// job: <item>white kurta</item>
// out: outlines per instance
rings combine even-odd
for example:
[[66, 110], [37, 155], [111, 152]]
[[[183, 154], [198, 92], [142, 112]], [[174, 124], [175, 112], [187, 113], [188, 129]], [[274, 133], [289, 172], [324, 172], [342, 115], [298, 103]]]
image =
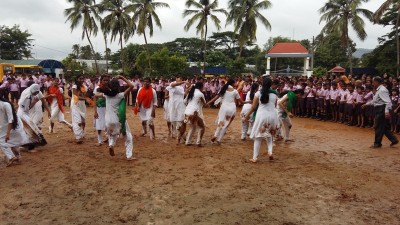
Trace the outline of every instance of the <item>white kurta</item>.
[[176, 86], [174, 87], [170, 86], [169, 93], [169, 107], [168, 105], [170, 121], [172, 122], [176, 122], [183, 121], [184, 119], [185, 104], [184, 103], [184, 94], [185, 92], [183, 87], [181, 86]]
[[[105, 130], [106, 128], [105, 124], [105, 120], [106, 108], [104, 107], [99, 107], [95, 106], [97, 107], [98, 118], [96, 119], [94, 119], [94, 126], [96, 130]], [[94, 94], [98, 94], [99, 92], [97, 91], [99, 87], [97, 86], [94, 90]]]
[[[152, 90], [153, 94], [153, 98], [149, 108], [144, 108], [143, 105], [141, 105], [139, 111], [140, 109], [139, 116], [142, 121], [144, 121], [152, 120], [152, 115], [153, 107], [156, 106], [157, 106], [157, 97], [156, 92], [153, 88]], [[138, 97], [140, 93], [140, 92], [144, 87], [141, 87], [138, 92]]]
[[[57, 99], [57, 97], [52, 97], [52, 102], [50, 106], [51, 114], [51, 116], [50, 121], [54, 123], [57, 122], [61, 122], [65, 121], [64, 115], [61, 111], [58, 104]], [[60, 89], [60, 93], [63, 94], [63, 90], [62, 88], [58, 88]]]
[[[41, 106], [41, 101], [39, 100], [31, 109], [29, 108], [32, 101], [36, 98], [40, 98], [41, 92], [39, 92], [39, 94], [35, 96], [31, 95], [27, 96], [24, 101], [23, 99], [18, 103], [19, 105], [17, 112], [17, 116], [20, 118], [23, 123], [25, 132], [26, 132], [30, 143], [38, 143], [40, 138], [41, 132], [39, 128], [32, 118], [30, 114], [32, 109], [36, 109], [33, 111], [35, 118], [43, 118], [38, 115], [43, 115], [43, 114]], [[40, 107], [40, 111], [39, 113], [39, 109], [34, 107], [39, 103]]]
[[[164, 119], [168, 122], [172, 122], [170, 121], [169, 110], [168, 106], [169, 104], [169, 96], [167, 100], [166, 98], [164, 101], [163, 109], [164, 113]], [[167, 89], [166, 90], [169, 92], [170, 86], [169, 86], [165, 88]]]
[[[193, 115], [194, 115], [195, 112], [197, 112], [201, 118], [203, 117], [202, 112], [203, 103], [202, 98], [205, 102], [205, 98], [204, 95], [200, 90], [196, 89], [195, 89], [193, 97], [190, 101], [187, 102], [186, 110], [185, 108], [184, 114], [188, 116]], [[185, 99], [186, 101], [188, 100], [186, 99]]]
[[[84, 136], [84, 131], [82, 127], [78, 124], [85, 122], [86, 116], [86, 108], [85, 101], [83, 100], [79, 100], [79, 101], [75, 103], [73, 99], [71, 102], [71, 107], [72, 121], [73, 131], [75, 136], [77, 140], [80, 139], [82, 139]], [[72, 89], [77, 89], [77, 85], [73, 85]], [[86, 86], [84, 86], [86, 90], [87, 90]]]
[[35, 125], [39, 128], [41, 128], [43, 123], [43, 105], [41, 99], [45, 96], [43, 96], [42, 92], [40, 92], [35, 96], [40, 99], [29, 111], [29, 116]]
[[13, 121], [12, 109], [10, 104], [9, 103], [0, 101], [0, 148], [4, 153], [8, 159], [14, 158], [14, 154], [11, 148], [21, 146], [19, 145], [27, 144], [28, 142], [28, 138], [23, 128], [23, 126], [22, 122], [18, 117], [18, 126], [16, 129], [12, 129], [10, 132], [10, 139], [6, 142], [5, 140], [7, 133], [8, 124], [12, 123]]
[[[242, 109], [240, 114], [243, 119], [247, 113], [251, 110], [252, 104], [253, 103], [247, 103], [243, 105]], [[250, 93], [249, 91], [246, 95], [245, 101], [249, 101], [251, 100], [250, 97]]]
[[230, 118], [228, 121], [227, 118], [228, 117], [232, 118], [231, 117], [235, 116], [236, 112], [236, 102], [235, 100], [240, 98], [240, 96], [237, 90], [232, 90], [234, 91], [226, 91], [223, 97], [222, 98], [222, 103], [219, 110], [217, 122], [219, 124], [223, 123], [225, 126], [230, 122]]
[[277, 130], [279, 127], [279, 121], [278, 114], [276, 109], [277, 95], [273, 93], [269, 93], [269, 102], [266, 104], [261, 103], [261, 94], [259, 90], [254, 96], [259, 98], [259, 103], [257, 111], [252, 130], [250, 136], [250, 138], [263, 138], [271, 136], [271, 131], [273, 130]]

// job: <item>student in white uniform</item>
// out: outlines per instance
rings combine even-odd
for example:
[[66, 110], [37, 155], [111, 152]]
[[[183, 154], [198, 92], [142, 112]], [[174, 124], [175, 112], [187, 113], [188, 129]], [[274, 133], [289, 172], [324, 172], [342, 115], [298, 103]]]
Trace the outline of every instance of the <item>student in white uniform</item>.
[[221, 104], [217, 120], [217, 128], [215, 132], [214, 137], [210, 140], [213, 142], [217, 141], [217, 144], [220, 144], [229, 126], [235, 117], [236, 111], [236, 106], [238, 102], [242, 104], [244, 103], [240, 98], [240, 96], [237, 90], [232, 87], [235, 83], [234, 79], [229, 79], [227, 83], [222, 87], [220, 92], [211, 100], [206, 104], [209, 105], [214, 102], [219, 98], [221, 99]]
[[[133, 149], [133, 138], [130, 130], [129, 125], [126, 119], [126, 105], [125, 96], [129, 94], [133, 88], [133, 84], [123, 76], [117, 76], [116, 78], [110, 81], [108, 87], [103, 87], [97, 91], [99, 92], [103, 92], [103, 94], [99, 93], [95, 95], [99, 96], [103, 96], [106, 100], [106, 104], [105, 121], [109, 144], [109, 152], [111, 156], [115, 156], [114, 149], [116, 142], [118, 138], [121, 134], [125, 137], [126, 157], [127, 160], [134, 160], [132, 151]], [[120, 92], [120, 86], [119, 80], [126, 82], [129, 87], [124, 92]]]
[[[30, 115], [30, 110], [35, 107], [38, 102], [44, 103], [45, 106], [48, 112], [48, 117], [51, 117], [50, 111], [48, 107], [46, 102], [43, 100], [43, 96], [40, 91], [40, 86], [37, 84], [33, 84], [22, 92], [21, 97], [18, 103], [18, 109], [17, 114], [20, 119], [24, 125], [24, 129], [28, 136], [29, 143], [26, 147], [33, 152], [36, 145], [37, 146], [46, 145], [47, 143], [43, 136], [41, 130], [37, 126], [32, 119]], [[40, 112], [42, 116], [42, 114], [41, 107]], [[39, 112], [36, 113], [39, 114]]]
[[20, 119], [18, 118], [14, 109], [10, 102], [9, 102], [2, 97], [0, 97], [0, 148], [6, 156], [7, 162], [7, 166], [13, 165], [13, 162], [19, 162], [21, 156], [19, 150], [19, 146], [27, 143], [28, 139], [24, 130], [23, 125]]
[[259, 84], [257, 83], [253, 83], [251, 86], [250, 91], [247, 92], [245, 99], [245, 103], [242, 108], [242, 110], [240, 114], [242, 121], [242, 131], [241, 140], [245, 140], [247, 136], [248, 135], [249, 135], [253, 125], [253, 118], [251, 118], [248, 120], [246, 120], [244, 119], [246, 114], [250, 111], [254, 97], [255, 93], [257, 92], [259, 88]]
[[173, 129], [171, 121], [170, 122], [169, 110], [168, 105], [169, 107], [169, 92], [170, 86], [167, 86], [165, 89], [164, 94], [164, 104], [163, 106], [164, 118], [167, 122], [168, 132], [168, 137], [175, 137], [174, 129]]
[[51, 112], [50, 123], [49, 132], [52, 133], [54, 132], [54, 126], [55, 122], [58, 122], [67, 126], [72, 130], [72, 125], [65, 120], [64, 115], [64, 108], [63, 104], [65, 98], [63, 94], [63, 90], [59, 85], [59, 79], [55, 78], [52, 83], [48, 88], [48, 94], [47, 98], [50, 105]]
[[75, 83], [72, 87], [72, 98], [71, 105], [72, 123], [74, 135], [75, 135], [76, 143], [79, 144], [83, 143], [83, 139], [85, 135], [84, 130], [85, 130], [86, 120], [86, 107], [85, 103], [86, 99], [87, 88], [84, 84], [84, 79], [83, 75], [80, 75], [76, 78]]
[[149, 129], [150, 131], [150, 139], [154, 140], [155, 138], [155, 129], [153, 119], [154, 121], [155, 115], [155, 109], [157, 106], [157, 97], [156, 92], [151, 86], [151, 82], [150, 78], [145, 78], [144, 81], [144, 86], [140, 88], [137, 95], [136, 104], [138, 108], [139, 116], [142, 122], [142, 124], [143, 132], [141, 136], [145, 136], [147, 133]]
[[205, 131], [204, 116], [203, 118], [202, 108], [206, 103], [205, 96], [201, 91], [203, 88], [203, 82], [198, 82], [193, 86], [192, 86], [185, 100], [186, 104], [187, 104], [186, 108], [184, 112], [185, 116], [185, 121], [189, 126], [189, 128], [186, 139], [186, 145], [191, 145], [191, 138], [194, 132], [198, 130], [196, 145], [200, 147], [202, 146], [201, 143]]
[[101, 76], [99, 85], [95, 87], [94, 92], [94, 101], [96, 105], [94, 108], [94, 126], [97, 132], [97, 137], [98, 141], [97, 146], [101, 146], [104, 142], [102, 134], [106, 129], [105, 121], [106, 107], [106, 100], [103, 96], [99, 96], [96, 94], [100, 94], [99, 90], [103, 87], [107, 87], [109, 86], [110, 76], [108, 75], [105, 75]]
[[169, 90], [169, 98], [168, 107], [169, 113], [168, 113], [170, 118], [169, 120], [171, 123], [174, 130], [173, 133], [177, 132], [177, 143], [179, 144], [182, 137], [185, 131], [185, 124], [183, 123], [185, 116], [184, 112], [185, 110], [184, 97], [185, 91], [183, 87], [182, 86], [185, 82], [186, 81], [182, 81], [180, 76], [178, 76], [175, 81], [170, 83]]
[[254, 98], [252, 107], [250, 111], [246, 114], [245, 119], [248, 120], [253, 112], [257, 109], [256, 115], [252, 130], [250, 136], [250, 138], [254, 139], [253, 158], [249, 160], [254, 163], [258, 161], [259, 150], [263, 139], [266, 139], [268, 147], [268, 151], [269, 159], [273, 161], [273, 137], [279, 127], [279, 121], [278, 114], [276, 109], [277, 99], [278, 99], [276, 91], [271, 90], [271, 86], [272, 82], [270, 78], [264, 78], [263, 83], [262, 89], [256, 93]]

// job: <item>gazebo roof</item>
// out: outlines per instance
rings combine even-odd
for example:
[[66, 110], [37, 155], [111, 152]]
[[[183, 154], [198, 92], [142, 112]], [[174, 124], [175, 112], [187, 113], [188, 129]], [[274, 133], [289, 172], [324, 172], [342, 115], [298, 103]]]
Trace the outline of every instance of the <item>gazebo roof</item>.
[[328, 71], [328, 72], [335, 73], [345, 73], [346, 71], [346, 69], [340, 66], [337, 66], [335, 67]]
[[282, 43], [277, 43], [268, 51], [267, 52], [266, 57], [311, 57], [312, 55], [301, 43], [297, 42], [284, 42]]

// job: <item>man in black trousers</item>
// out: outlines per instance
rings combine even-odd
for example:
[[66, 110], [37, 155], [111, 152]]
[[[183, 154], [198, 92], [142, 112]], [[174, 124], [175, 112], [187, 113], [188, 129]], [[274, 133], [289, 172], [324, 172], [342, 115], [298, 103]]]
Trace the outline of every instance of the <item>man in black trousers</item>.
[[[375, 139], [374, 143], [370, 148], [382, 148], [382, 141], [384, 134], [391, 142], [391, 147], [399, 143], [398, 139], [395, 136], [391, 131], [389, 122], [390, 116], [389, 112], [392, 107], [392, 105], [388, 90], [382, 84], [384, 80], [380, 77], [373, 77], [373, 85], [376, 90], [376, 92], [373, 98], [373, 101], [369, 104], [374, 106], [375, 118], [375, 125], [374, 123], [375, 131]], [[365, 107], [365, 105], [362, 106]]]

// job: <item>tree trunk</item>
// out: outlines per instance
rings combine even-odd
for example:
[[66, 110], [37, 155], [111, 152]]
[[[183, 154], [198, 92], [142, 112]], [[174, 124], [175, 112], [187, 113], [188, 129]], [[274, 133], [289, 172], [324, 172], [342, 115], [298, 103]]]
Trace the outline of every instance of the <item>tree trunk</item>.
[[122, 37], [122, 33], [120, 33], [120, 59], [122, 70], [122, 72], [125, 76], [124, 72], [124, 68], [123, 57], [123, 50]]
[[148, 58], [149, 67], [150, 71], [150, 76], [152, 71], [151, 62], [150, 55], [148, 47], [147, 39], [145, 31], [143, 33], [145, 41], [146, 50]]
[[245, 44], [240, 44], [240, 49], [239, 54], [237, 58], [238, 59], [242, 58], [241, 57], [242, 52], [243, 48], [243, 45]]
[[206, 14], [205, 21], [205, 28], [204, 41], [204, 45], [203, 60], [203, 75], [205, 76], [206, 63], [206, 59], [207, 43], [207, 37], [208, 27], [207, 20], [207, 16]]
[[108, 36], [104, 35], [105, 45], [105, 53], [106, 67], [106, 74], [108, 74], [108, 52], [107, 49], [108, 51], [107, 44], [107, 37]]
[[96, 58], [94, 49], [91, 41], [89, 37], [88, 31], [89, 30], [85, 29], [85, 32], [88, 40], [91, 47], [92, 53], [94, 57], [95, 64], [96, 70], [96, 74], [98, 75], [99, 73], [98, 66]]
[[352, 52], [350, 48], [350, 44], [349, 37], [350, 36], [346, 35], [346, 45], [347, 51], [349, 62], [349, 67], [350, 71], [349, 74], [352, 75], [353, 75], [353, 71], [352, 56]]
[[397, 7], [399, 7], [398, 10], [397, 18], [396, 23], [396, 37], [397, 53], [397, 64], [396, 77], [400, 76], [399, 75], [400, 59], [400, 45], [399, 36], [399, 32], [398, 28], [399, 30], [400, 16], [400, 6]]

